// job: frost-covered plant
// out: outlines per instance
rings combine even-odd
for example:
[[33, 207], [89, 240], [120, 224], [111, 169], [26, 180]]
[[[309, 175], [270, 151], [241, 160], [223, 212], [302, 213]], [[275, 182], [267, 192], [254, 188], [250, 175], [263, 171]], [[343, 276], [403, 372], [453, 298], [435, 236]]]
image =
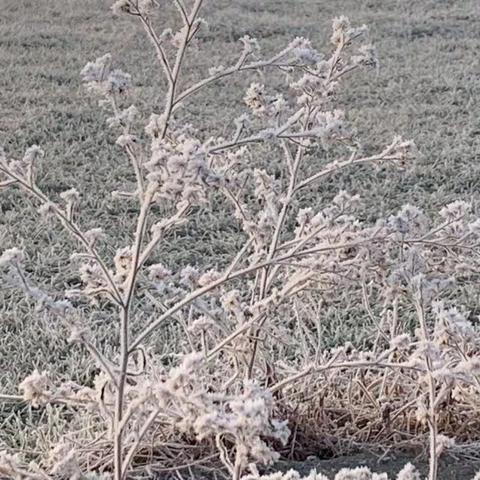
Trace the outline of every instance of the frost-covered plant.
[[[118, 134], [116, 142], [130, 160], [135, 176], [135, 187], [113, 192], [114, 199], [135, 202], [138, 211], [132, 236], [118, 234], [127, 239], [110, 259], [102, 255], [108, 240], [100, 226], [85, 231], [77, 218], [83, 199], [74, 187], [62, 193], [57, 200], [48, 198], [38, 185], [36, 164], [45, 156], [39, 146], [31, 146], [20, 161], [0, 153], [1, 187], [18, 187], [38, 203], [38, 213], [57, 222], [70, 233], [79, 249], [72, 256], [82, 287], [51, 295], [35, 285], [25, 272], [28, 256], [16, 248], [5, 250], [0, 258], [6, 281], [22, 288], [43, 308], [51, 310], [70, 330], [70, 340], [85, 346], [101, 371], [89, 388], [71, 382], [57, 386], [46, 372], [33, 372], [19, 385], [24, 399], [36, 406], [59, 402], [90, 412], [96, 423], [97, 444], [114, 450], [96, 462], [99, 471], [112, 471], [115, 480], [125, 480], [135, 466], [142, 466], [140, 452], [149, 446], [161, 452], [172, 439], [217, 448], [222, 463], [237, 480], [250, 463], [271, 463], [278, 458], [272, 447], [289, 443], [288, 423], [276, 418], [298, 400], [322, 389], [325, 402], [339, 402], [348, 390], [352, 424], [358, 403], [372, 416], [395, 423], [395, 401], [408, 399], [406, 413], [418, 409], [418, 424], [428, 423], [431, 448], [430, 480], [436, 479], [437, 457], [452, 441], [439, 432], [439, 405], [447, 398], [457, 398], [472, 408], [477, 385], [477, 334], [461, 311], [450, 308], [441, 298], [459, 276], [466, 279], [477, 271], [479, 223], [468, 204], [457, 202], [440, 211], [441, 221], [433, 222], [419, 210], [407, 204], [398, 214], [369, 225], [355, 215], [361, 198], [342, 191], [316, 211], [307, 200], [324, 178], [357, 165], [404, 167], [415, 155], [414, 143], [396, 137], [379, 152], [366, 155], [335, 100], [347, 75], [361, 68], [378, 66], [371, 44], [356, 46], [367, 29], [352, 27], [344, 16], [333, 20], [332, 54], [323, 56], [307, 39], [297, 38], [273, 56], [262, 59], [257, 40], [243, 36], [238, 58], [229, 65], [212, 67], [206, 78], [190, 86], [181, 77], [188, 49], [205, 24], [199, 16], [203, 1], [173, 0], [182, 26], [158, 32], [154, 21], [159, 1], [121, 0], [112, 5], [114, 12], [131, 16], [143, 25], [167, 80], [163, 109], [144, 121], [134, 105], [126, 105], [126, 94], [135, 84], [135, 78], [116, 68], [109, 54], [87, 64], [80, 74], [88, 89], [111, 114], [107, 124]], [[157, 256], [161, 245], [190, 219], [194, 207], [215, 211], [214, 197], [222, 194], [242, 232], [243, 246], [232, 254], [229, 264], [201, 272], [196, 265], [170, 266]], [[182, 120], [181, 107], [199, 90], [239, 72], [257, 72], [267, 68], [277, 71], [288, 82], [284, 92], [253, 80], [242, 98], [248, 111], [235, 120], [235, 129], [228, 136], [206, 135]], [[299, 305], [311, 303], [313, 290], [327, 303], [349, 298], [358, 300], [378, 328], [370, 352], [351, 347], [323, 349], [315, 341], [315, 328], [304, 328]], [[66, 440], [52, 448], [52, 455], [35, 468], [44, 477], [87, 478], [85, 452]], [[112, 357], [100, 349], [85, 311], [103, 308], [118, 310], [118, 344]], [[147, 342], [167, 321], [179, 323], [178, 351], [172, 351], [170, 363], [156, 357]], [[268, 149], [270, 158], [279, 158], [274, 171], [256, 158], [259, 144]], [[338, 474], [336, 478], [386, 478], [359, 469]], [[419, 328], [408, 337], [400, 316], [417, 319]], [[356, 432], [332, 423], [332, 434], [353, 438]], [[5, 467], [21, 471], [16, 458], [4, 456]], [[146, 320], [142, 313], [153, 309], [157, 315]], [[406, 470], [401, 478], [416, 478]]]
[[[252, 474], [243, 476], [242, 480], [329, 480], [327, 476], [315, 470], [310, 471], [309, 475], [303, 476], [293, 469], [286, 472], [279, 472], [263, 475], [259, 475], [256, 471]], [[389, 480], [388, 473], [378, 473], [372, 472], [370, 468], [361, 466], [352, 468], [342, 468], [333, 478], [333, 480]], [[396, 480], [421, 480], [421, 476], [417, 469], [410, 463], [407, 463], [395, 477]], [[476, 480], [478, 475], [471, 480]]]
[[[328, 480], [328, 477], [313, 470], [306, 476], [301, 476], [296, 470], [290, 470], [286, 472], [277, 472], [270, 474], [260, 476], [258, 473], [244, 476], [242, 480]], [[388, 480], [388, 476], [385, 474], [372, 473], [368, 467], [356, 467], [354, 468], [343, 468], [335, 475], [334, 480]], [[405, 480], [406, 478], [410, 479], [415, 477], [401, 477], [399, 473], [397, 480], [401, 478]]]

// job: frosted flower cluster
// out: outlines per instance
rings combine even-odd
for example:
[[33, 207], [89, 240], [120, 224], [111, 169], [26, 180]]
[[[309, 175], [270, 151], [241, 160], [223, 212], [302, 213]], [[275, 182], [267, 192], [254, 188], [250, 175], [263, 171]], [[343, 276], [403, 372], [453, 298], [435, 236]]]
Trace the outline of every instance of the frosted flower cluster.
[[154, 8], [158, 6], [158, 2], [155, 0], [118, 0], [112, 5], [111, 10], [116, 14], [147, 15], [151, 13]]
[[100, 267], [94, 262], [89, 261], [82, 264], [79, 268], [79, 274], [80, 278], [83, 283], [84, 287], [84, 294], [88, 296], [94, 296], [106, 292], [108, 289], [106, 281], [103, 273]]
[[349, 43], [357, 37], [365, 34], [368, 30], [365, 25], [358, 27], [352, 27], [349, 19], [345, 16], [342, 16], [334, 18], [332, 27], [333, 31], [331, 38], [332, 44], [337, 45], [341, 43], [344, 44]]
[[301, 39], [298, 46], [293, 49], [293, 53], [294, 55], [302, 65], [307, 65], [316, 64], [324, 58], [322, 54], [312, 47], [311, 42], [307, 39]]
[[83, 476], [76, 457], [76, 453], [72, 445], [65, 443], [60, 443], [51, 450], [47, 462], [51, 466], [50, 471], [52, 475], [62, 476], [71, 480], [82, 480]]
[[19, 388], [23, 393], [24, 400], [30, 402], [35, 408], [45, 403], [47, 403], [50, 398], [51, 394], [50, 390], [51, 386], [50, 380], [46, 371], [40, 373], [38, 370], [34, 370], [34, 372], [25, 378], [19, 386]]
[[257, 83], [252, 83], [247, 90], [244, 99], [245, 103], [252, 113], [258, 116], [275, 117], [283, 110], [286, 104], [286, 101], [282, 94], [272, 95], [266, 95], [265, 90], [265, 85]]
[[22, 159], [16, 160], [9, 160], [1, 147], [0, 150], [0, 164], [3, 168], [0, 171], [2, 174], [7, 173], [7, 170], [13, 173], [15, 177], [7, 174], [7, 178], [10, 177], [7, 184], [13, 184], [18, 181], [16, 177], [19, 177], [27, 182], [31, 184], [34, 180], [34, 169], [37, 165], [37, 164], [45, 155], [44, 151], [37, 145], [32, 145], [27, 148]]
[[165, 199], [177, 202], [186, 201], [192, 204], [204, 203], [205, 199], [206, 189], [214, 188], [219, 186], [220, 180], [208, 165], [205, 146], [198, 141], [185, 135], [181, 135], [173, 140], [166, 140], [152, 139], [152, 151], [150, 160], [143, 165], [148, 172], [147, 181], [158, 185], [156, 190], [158, 199]]
[[132, 86], [131, 76], [119, 69], [111, 69], [111, 54], [105, 54], [105, 55], [96, 59], [95, 61], [87, 63], [81, 71], [81, 75], [82, 79], [86, 84], [89, 89], [104, 95], [112, 95], [125, 93]]
[[396, 232], [402, 235], [409, 233], [417, 234], [425, 234], [429, 226], [429, 221], [425, 214], [418, 208], [412, 205], [406, 204], [400, 210], [398, 214], [390, 216], [388, 221], [391, 228]]
[[24, 255], [23, 251], [16, 247], [5, 250], [0, 257], [0, 267], [7, 267], [13, 265], [17, 265], [22, 263], [24, 259]]
[[245, 468], [250, 460], [263, 463], [271, 463], [278, 459], [278, 454], [271, 450], [261, 437], [275, 438], [285, 445], [289, 437], [290, 432], [285, 422], [281, 422], [271, 418], [273, 405], [273, 400], [270, 393], [253, 383], [246, 382], [243, 393], [235, 398], [226, 402], [221, 409], [211, 409], [196, 419], [194, 429], [200, 439], [208, 436], [229, 435], [234, 442], [236, 450], [236, 461], [241, 463]]

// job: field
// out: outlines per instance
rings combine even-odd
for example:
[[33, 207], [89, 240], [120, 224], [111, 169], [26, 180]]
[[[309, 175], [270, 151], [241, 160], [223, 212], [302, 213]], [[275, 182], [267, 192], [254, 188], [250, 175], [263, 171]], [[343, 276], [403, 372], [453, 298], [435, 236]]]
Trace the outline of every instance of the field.
[[[347, 111], [366, 152], [378, 151], [397, 134], [414, 141], [420, 153], [414, 164], [400, 171], [362, 167], [333, 175], [315, 192], [309, 192], [308, 201], [313, 208], [329, 201], [339, 189], [362, 196], [361, 219], [369, 221], [395, 213], [403, 204], [414, 204], [433, 214], [453, 200], [464, 199], [478, 205], [480, 176], [480, 4], [474, 0], [288, 0], [238, 1], [207, 1], [201, 15], [208, 20], [208, 29], [200, 35], [185, 70], [185, 82], [204, 77], [211, 66], [218, 65], [238, 49], [238, 40], [247, 34], [259, 39], [265, 57], [298, 36], [308, 37], [321, 52], [328, 47], [332, 18], [346, 14], [354, 25], [368, 24], [370, 41], [378, 48], [379, 70], [362, 71], [348, 79], [338, 96], [339, 106]], [[129, 230], [135, 213], [131, 204], [112, 201], [110, 192], [135, 181], [128, 163], [115, 144], [116, 136], [105, 127], [106, 115], [82, 86], [79, 73], [86, 63], [110, 51], [116, 64], [131, 74], [134, 87], [128, 101], [136, 105], [146, 120], [151, 111], [160, 112], [166, 86], [142, 28], [128, 17], [113, 16], [105, 0], [3, 0], [0, 15], [0, 141], [9, 156], [20, 158], [27, 147], [38, 143], [46, 153], [38, 174], [43, 191], [53, 197], [75, 185], [83, 199], [81, 219], [86, 229], [100, 224], [115, 239], [104, 252], [113, 255], [126, 239], [115, 237], [116, 232]], [[34, 369], [51, 371], [55, 379], [89, 383], [96, 368], [83, 348], [67, 343], [68, 333], [48, 315], [35, 309], [35, 303], [5, 283], [0, 290], [0, 394], [18, 395], [18, 384]], [[30, 277], [48, 291], [76, 286], [77, 274], [69, 265], [73, 247], [69, 235], [38, 217], [32, 201], [11, 189], [0, 196], [0, 252], [17, 245], [25, 249], [29, 259], [27, 270]], [[173, 271], [190, 264], [205, 270], [224, 267], [235, 250], [242, 247], [242, 237], [222, 201], [217, 199], [213, 211], [196, 209], [189, 225], [175, 233], [175, 240], [162, 247], [161, 258]], [[227, 136], [234, 117], [244, 110], [243, 94], [252, 80], [259, 80], [258, 74], [244, 73], [225, 83], [218, 83], [200, 92], [184, 109], [185, 118], [202, 131]], [[55, 438], [66, 425], [56, 410], [46, 414], [23, 404], [0, 402], [0, 444], [33, 456], [44, 451], [47, 439]], [[336, 346], [348, 341], [368, 343], [372, 325], [366, 312], [344, 318], [333, 317], [323, 330], [325, 345]], [[110, 353], [115, 343], [111, 308], [92, 312], [97, 341]], [[175, 333], [168, 331], [155, 344], [161, 355], [167, 355]], [[479, 307], [478, 294], [474, 288], [461, 294], [471, 312]], [[165, 6], [161, 21], [174, 13]]]

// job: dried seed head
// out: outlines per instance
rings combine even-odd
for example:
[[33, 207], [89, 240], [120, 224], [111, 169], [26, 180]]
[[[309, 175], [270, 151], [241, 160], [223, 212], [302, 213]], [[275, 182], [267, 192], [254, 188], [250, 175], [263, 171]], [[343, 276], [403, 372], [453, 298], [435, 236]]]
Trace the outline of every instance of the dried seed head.
[[24, 252], [17, 247], [13, 247], [13, 248], [5, 250], [0, 257], [0, 268], [3, 267], [17, 264], [17, 265], [22, 263], [24, 259]]

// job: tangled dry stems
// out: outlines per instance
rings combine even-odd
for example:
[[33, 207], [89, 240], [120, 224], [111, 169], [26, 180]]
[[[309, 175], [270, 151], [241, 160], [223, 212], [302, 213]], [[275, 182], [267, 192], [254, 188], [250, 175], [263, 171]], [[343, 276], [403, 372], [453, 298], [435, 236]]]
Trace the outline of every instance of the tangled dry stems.
[[[100, 371], [90, 386], [56, 383], [48, 372], [35, 371], [20, 384], [22, 398], [37, 407], [59, 402], [74, 410], [87, 427], [70, 433], [51, 448], [51, 454], [28, 465], [6, 451], [0, 457], [0, 474], [17, 478], [125, 479], [133, 472], [167, 471], [218, 459], [232, 478], [298, 479], [297, 472], [262, 477], [254, 465], [275, 463], [281, 453], [304, 452], [309, 439], [334, 451], [360, 444], [420, 443], [428, 437], [430, 465], [429, 480], [437, 479], [438, 458], [458, 442], [478, 439], [479, 429], [473, 418], [479, 407], [479, 337], [468, 310], [454, 304], [459, 291], [471, 285], [479, 268], [480, 221], [469, 202], [458, 201], [445, 206], [432, 220], [414, 206], [406, 205], [396, 214], [368, 225], [355, 215], [361, 198], [342, 191], [316, 212], [302, 200], [302, 193], [316, 191], [321, 180], [341, 170], [367, 163], [375, 168], [406, 168], [415, 155], [414, 143], [396, 137], [379, 153], [366, 155], [342, 111], [336, 108], [336, 93], [354, 70], [377, 66], [374, 48], [367, 43], [356, 47], [367, 28], [353, 28], [345, 17], [334, 19], [330, 56], [321, 55], [305, 38], [297, 38], [271, 58], [261, 58], [258, 41], [244, 36], [238, 58], [229, 66], [212, 67], [207, 77], [194, 85], [183, 85], [181, 74], [186, 55], [205, 23], [199, 16], [202, 1], [174, 1], [181, 24], [158, 33], [155, 20], [160, 6], [155, 0], [120, 0], [113, 5], [114, 12], [131, 16], [143, 25], [168, 84], [163, 113], [153, 113], [142, 133], [140, 113], [126, 103], [135, 79], [115, 67], [110, 54], [87, 64], [80, 74], [88, 89], [111, 114], [107, 125], [118, 132], [117, 143], [131, 162], [136, 181], [130, 190], [113, 191], [113, 199], [133, 202], [139, 210], [132, 239], [109, 260], [100, 254], [99, 246], [109, 242], [99, 227], [85, 231], [78, 221], [82, 198], [74, 187], [55, 199], [47, 198], [37, 182], [37, 166], [45, 155], [39, 146], [31, 146], [20, 161], [1, 153], [2, 188], [17, 187], [37, 202], [40, 216], [67, 229], [79, 249], [71, 257], [78, 270], [79, 288], [51, 294], [36, 286], [25, 272], [29, 256], [14, 246], [0, 256], [5, 282], [21, 288], [70, 330], [70, 341], [79, 343], [90, 352]], [[212, 198], [220, 194], [228, 204], [245, 244], [225, 266], [201, 272], [193, 264], [180, 268], [163, 264], [158, 251], [198, 208], [213, 208]], [[287, 88], [282, 93], [257, 81], [250, 84], [243, 98], [249, 112], [237, 118], [230, 137], [208, 136], [181, 120], [182, 105], [196, 92], [240, 72], [272, 69], [285, 78]], [[360, 304], [376, 329], [363, 349], [349, 344], [333, 348], [322, 347], [320, 322], [333, 310], [341, 311]], [[91, 310], [115, 307], [118, 311], [116, 356], [109, 358], [98, 346], [88, 318]], [[176, 325], [177, 347], [169, 359], [158, 357], [148, 342], [167, 322]], [[282, 158], [270, 172], [260, 167], [256, 157], [258, 144], [264, 145], [272, 158]], [[361, 467], [339, 472], [335, 478], [387, 479]], [[409, 464], [396, 478], [400, 480], [420, 478]], [[157, 314], [144, 320], [143, 312], [153, 309]], [[307, 479], [327, 478], [313, 472]], [[16, 400], [4, 394], [3, 401]]]

